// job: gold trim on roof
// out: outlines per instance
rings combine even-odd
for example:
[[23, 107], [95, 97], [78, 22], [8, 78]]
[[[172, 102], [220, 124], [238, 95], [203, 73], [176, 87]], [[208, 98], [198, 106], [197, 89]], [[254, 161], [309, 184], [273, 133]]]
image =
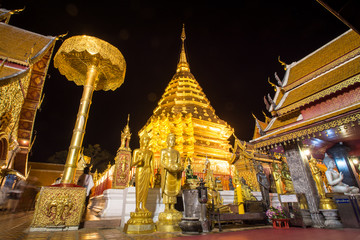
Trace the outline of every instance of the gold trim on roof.
[[[351, 61], [351, 59], [359, 55], [360, 53], [360, 47], [341, 57], [315, 71], [299, 79], [295, 82], [290, 84], [288, 84], [282, 89], [286, 92], [300, 85], [305, 83], [310, 80], [320, 75], [325, 73], [334, 68], [344, 63]], [[291, 71], [290, 69], [290, 73], [291, 75]]]
[[[318, 125], [304, 129], [298, 130], [296, 131], [297, 128], [305, 127], [309, 125], [317, 122], [322, 121], [328, 118], [333, 117], [332, 115], [319, 119], [314, 120], [302, 125], [300, 124], [292, 127], [288, 129], [285, 129], [276, 133], [270, 134], [267, 136], [265, 136], [265, 140], [260, 139], [258, 140], [255, 139], [252, 143], [253, 143], [255, 148], [257, 149], [270, 146], [275, 146], [275, 145], [284, 143], [286, 146], [286, 142], [293, 140], [303, 140], [306, 138], [315, 137], [314, 134], [328, 129], [338, 127], [353, 122], [360, 121], [360, 113], [357, 112], [340, 118], [328, 121], [324, 123], [319, 123]], [[358, 104], [349, 109], [347, 109], [342, 112], [333, 113], [333, 115], [338, 115], [348, 111], [360, 108]], [[295, 131], [291, 132], [292, 130], [295, 130]]]
[[[10, 84], [15, 81], [23, 78], [29, 73], [29, 69], [21, 70], [8, 68], [4, 67], [1, 72], [1, 75], [5, 75], [7, 76], [1, 77], [0, 78], [0, 87]], [[7, 75], [9, 74], [11, 74], [12, 75]]]
[[24, 66], [28, 66], [30, 59], [30, 63], [33, 63], [41, 59], [42, 57], [47, 51], [56, 42], [56, 38], [51, 36], [45, 36], [22, 29], [6, 24], [0, 22], [0, 34], [1, 38], [0, 45], [0, 58], [4, 58], [7, 57], [9, 62], [14, 62]]
[[288, 81], [288, 85], [307, 75], [324, 66], [328, 64], [334, 60], [348, 53], [356, 48], [360, 47], [360, 38], [358, 34], [351, 30], [340, 37], [312, 54], [308, 56], [298, 63], [291, 69], [290, 74]]
[[[360, 74], [359, 74], [335, 85], [319, 92], [314, 94], [311, 94], [310, 96], [283, 108], [280, 109], [276, 111], [278, 115], [282, 115], [288, 112], [292, 111], [310, 103], [325, 97], [336, 92], [353, 85], [360, 82]], [[311, 91], [315, 91], [318, 89], [317, 86], [321, 87], [324, 82], [325, 81], [320, 81], [316, 83], [316, 86], [313, 84], [307, 88]], [[306, 94], [306, 90], [305, 93], [303, 88], [299, 88], [295, 94]], [[355, 67], [356, 65], [359, 69], [356, 70], [360, 70], [360, 59], [357, 60]], [[345, 69], [339, 69], [339, 72], [345, 74], [349, 74], [349, 72], [345, 71], [343, 70]], [[339, 76], [338, 72], [331, 76], [335, 81], [337, 76]], [[340, 76], [337, 80], [342, 78]], [[323, 76], [326, 77], [328, 76]]]

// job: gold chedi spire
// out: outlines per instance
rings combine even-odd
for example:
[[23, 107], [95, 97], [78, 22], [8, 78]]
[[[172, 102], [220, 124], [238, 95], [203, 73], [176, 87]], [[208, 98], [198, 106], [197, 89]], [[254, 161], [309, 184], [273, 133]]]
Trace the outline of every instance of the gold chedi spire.
[[139, 132], [140, 137], [146, 130], [151, 138], [150, 147], [154, 154], [155, 162], [155, 168], [159, 167], [160, 155], [160, 150], [167, 147], [166, 142], [167, 134], [172, 133], [176, 135], [176, 142], [175, 149], [179, 151], [183, 160], [190, 158], [192, 162], [194, 173], [202, 173], [207, 154], [209, 159], [214, 167], [214, 174], [226, 176], [230, 175], [228, 161], [231, 157], [229, 139], [234, 130], [224, 121], [218, 117], [202, 89], [190, 70], [185, 51], [184, 42], [186, 37], [183, 25], [181, 37], [182, 43], [179, 62], [175, 73], [165, 90], [156, 108], [154, 109], [153, 114], [146, 124]]
[[178, 63], [176, 72], [182, 72], [180, 71], [190, 72], [190, 70], [189, 65], [187, 61], [184, 43], [186, 38], [185, 29], [185, 24], [183, 24], [182, 33], [181, 35], [182, 45], [180, 56], [179, 63]]

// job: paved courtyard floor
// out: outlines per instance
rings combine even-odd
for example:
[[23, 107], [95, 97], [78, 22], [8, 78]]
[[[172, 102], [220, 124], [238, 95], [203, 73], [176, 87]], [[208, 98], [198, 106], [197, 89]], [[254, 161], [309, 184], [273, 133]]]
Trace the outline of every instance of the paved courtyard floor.
[[21, 240], [25, 239], [32, 240], [107, 240], [124, 239], [128, 240], [149, 239], [160, 239], [203, 240], [230, 240], [234, 239], [241, 240], [306, 240], [310, 239], [321, 240], [360, 240], [360, 229], [320, 229], [310, 228], [304, 229], [300, 228], [280, 229], [274, 229], [270, 226], [238, 226], [226, 227], [220, 234], [216, 228], [212, 233], [197, 235], [187, 235], [179, 233], [155, 233], [144, 235], [128, 235], [123, 233], [120, 228], [85, 228], [75, 231], [53, 232], [29, 232], [29, 227], [31, 223], [33, 212], [25, 212], [27, 213], [0, 214], [0, 240]]

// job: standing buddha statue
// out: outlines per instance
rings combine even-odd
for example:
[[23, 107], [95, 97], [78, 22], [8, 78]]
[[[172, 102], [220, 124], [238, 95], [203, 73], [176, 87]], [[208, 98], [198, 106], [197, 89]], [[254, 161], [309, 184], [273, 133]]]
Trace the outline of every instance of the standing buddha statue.
[[319, 167], [317, 165], [317, 160], [311, 156], [310, 160], [309, 161], [309, 166], [314, 180], [317, 188], [320, 199], [319, 206], [320, 209], [337, 209], [336, 205], [332, 199], [328, 198], [326, 198], [324, 184]]
[[142, 136], [140, 140], [140, 148], [134, 150], [132, 159], [131, 166], [132, 167], [136, 166], [135, 180], [136, 198], [136, 205], [135, 212], [130, 213], [130, 218], [126, 224], [124, 228], [124, 232], [129, 233], [150, 233], [155, 231], [155, 225], [151, 217], [152, 214], [145, 207], [147, 200], [149, 186], [154, 173], [153, 168], [153, 152], [149, 148], [150, 137], [148, 135], [146, 131]]
[[281, 165], [282, 165], [281, 172], [281, 178], [283, 182], [285, 185], [285, 193], [289, 193], [290, 194], [295, 192], [294, 189], [291, 176], [286, 162], [284, 160]]
[[172, 133], [170, 133], [167, 138], [167, 143], [168, 147], [161, 150], [160, 154], [161, 168], [161, 187], [163, 202], [165, 205], [165, 211], [159, 214], [159, 220], [157, 223], [157, 229], [160, 231], [169, 232], [173, 232], [180, 231], [179, 223], [182, 217], [182, 213], [176, 210], [174, 207], [177, 201], [176, 197], [179, 193], [181, 189], [181, 182], [182, 172], [184, 169], [183, 164], [181, 160], [179, 151], [173, 148], [176, 142], [175, 135]]
[[273, 169], [272, 173], [274, 182], [275, 182], [276, 190], [277, 194], [279, 195], [284, 193], [283, 184], [283, 182], [281, 176], [281, 172], [278, 164], [274, 162], [272, 164]]

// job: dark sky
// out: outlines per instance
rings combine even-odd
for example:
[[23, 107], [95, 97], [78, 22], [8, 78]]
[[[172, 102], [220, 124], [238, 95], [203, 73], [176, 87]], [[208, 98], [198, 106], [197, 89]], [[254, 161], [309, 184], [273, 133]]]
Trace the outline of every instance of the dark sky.
[[[68, 32], [68, 37], [85, 34], [97, 37], [106, 41], [117, 47], [123, 54], [127, 63], [127, 70], [124, 84], [114, 92], [97, 91], [94, 95], [83, 145], [98, 143], [114, 155], [120, 144], [120, 134], [126, 123], [127, 113], [131, 114], [130, 125], [133, 135], [131, 145], [132, 149], [139, 147], [137, 133], [151, 116], [167, 85], [175, 72], [179, 56], [181, 43], [180, 38], [182, 23], [186, 23], [186, 51], [191, 70], [213, 106], [217, 115], [233, 127], [238, 138], [249, 141], [252, 137], [254, 125], [252, 112], [262, 120], [262, 111], [266, 111], [262, 97], [268, 93], [274, 94], [273, 89], [267, 82], [268, 76], [274, 81], [274, 71], [282, 78], [285, 72], [277, 60], [278, 56], [286, 63], [297, 61], [346, 31], [347, 27], [314, 0], [296, 1], [277, 0], [273, 1], [243, 0], [236, 3], [229, 1], [99, 1], [95, 4], [88, 1], [50, 1], [36, 0], [18, 1], [10, 0], [0, 1], [1, 7], [8, 9], [27, 8], [20, 14], [12, 16], [9, 24], [42, 34], [55, 36]], [[54, 68], [52, 60], [48, 73], [50, 78], [46, 79], [44, 88], [45, 98], [35, 120], [36, 140], [29, 161], [44, 161], [55, 152], [67, 149], [69, 145], [83, 88], [68, 81]], [[55, 53], [61, 44], [60, 40], [56, 45]]]

